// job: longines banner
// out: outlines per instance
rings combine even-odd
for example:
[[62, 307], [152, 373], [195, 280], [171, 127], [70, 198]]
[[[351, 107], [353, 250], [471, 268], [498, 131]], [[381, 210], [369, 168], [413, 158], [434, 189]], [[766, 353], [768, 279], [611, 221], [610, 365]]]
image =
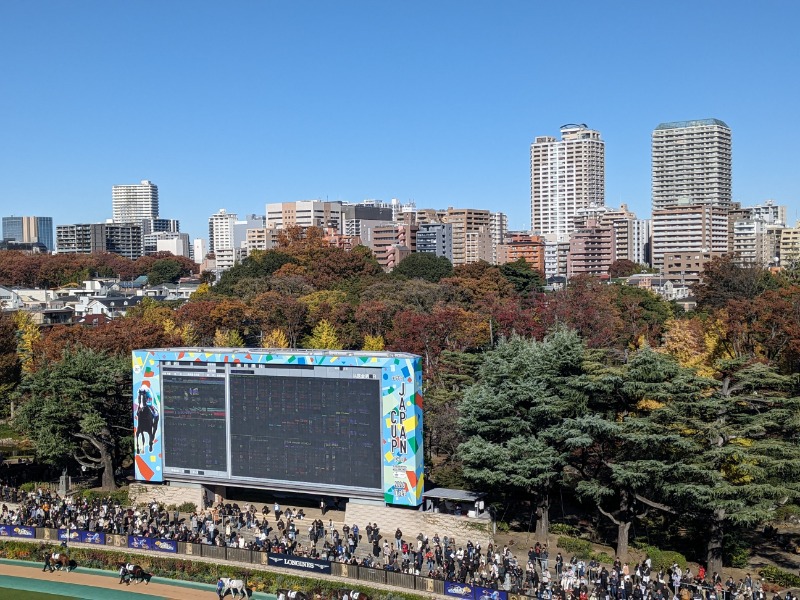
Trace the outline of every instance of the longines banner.
[[0, 525], [0, 537], [17, 537], [34, 539], [36, 535], [35, 527], [16, 525]]
[[285, 554], [275, 554], [269, 553], [267, 563], [275, 567], [288, 568], [326, 574], [331, 574], [331, 567], [330, 562]]

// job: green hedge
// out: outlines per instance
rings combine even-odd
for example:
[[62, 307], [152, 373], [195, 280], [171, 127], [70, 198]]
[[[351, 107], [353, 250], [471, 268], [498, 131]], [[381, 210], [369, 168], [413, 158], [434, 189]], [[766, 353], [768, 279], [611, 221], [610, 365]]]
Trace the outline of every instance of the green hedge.
[[555, 523], [550, 526], [550, 532], [554, 534], [563, 536], [576, 537], [580, 534], [580, 530], [576, 527], [572, 525], [564, 523]]
[[794, 574], [774, 566], [767, 566], [760, 570], [759, 573], [763, 579], [769, 582], [777, 584], [782, 587], [787, 588], [795, 588], [800, 587], [800, 576]]
[[666, 570], [677, 563], [680, 568], [685, 571], [687, 567], [687, 558], [679, 552], [673, 551], [662, 550], [656, 547], [643, 544], [638, 544], [636, 547], [647, 554], [651, 559], [653, 569], [657, 571], [662, 568]]
[[591, 542], [582, 539], [562, 536], [557, 538], [557, 546], [569, 554], [582, 559], [590, 559], [592, 556], [592, 547]]
[[52, 490], [52, 484], [48, 482], [27, 482], [20, 485], [19, 488], [22, 491], [29, 492], [33, 492], [40, 488], [44, 490]]
[[[367, 587], [356, 581], [345, 584], [336, 580], [313, 579], [259, 570], [257, 564], [250, 569], [220, 564], [189, 560], [185, 558], [157, 557], [120, 551], [73, 547], [69, 549], [69, 556], [81, 567], [107, 570], [116, 572], [118, 563], [131, 562], [139, 565], [147, 572], [158, 577], [215, 584], [218, 577], [247, 578], [248, 586], [254, 591], [273, 593], [279, 588], [296, 589], [311, 594], [319, 594], [323, 597], [337, 597], [337, 592], [346, 587], [362, 590], [375, 600], [422, 600], [422, 596], [410, 593], [383, 590]], [[0, 541], [0, 558], [36, 561], [42, 560], [42, 546], [26, 542]], [[53, 551], [57, 546], [47, 545], [43, 547]]]
[[82, 490], [78, 495], [81, 498], [87, 499], [90, 503], [96, 500], [102, 500], [110, 497], [113, 505], [113, 503], [118, 503], [122, 506], [130, 506], [129, 493], [127, 488], [121, 488], [112, 492], [87, 489]]

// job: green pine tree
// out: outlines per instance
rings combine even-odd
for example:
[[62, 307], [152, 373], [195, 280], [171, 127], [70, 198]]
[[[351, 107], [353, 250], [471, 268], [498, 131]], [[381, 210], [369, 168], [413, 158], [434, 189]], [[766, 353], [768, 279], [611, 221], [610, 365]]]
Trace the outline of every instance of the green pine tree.
[[460, 405], [460, 429], [466, 440], [459, 448], [465, 479], [490, 492], [513, 495], [517, 500], [533, 498], [536, 506], [536, 534], [539, 539], [546, 539], [549, 531], [549, 513], [551, 493], [560, 481], [567, 458], [566, 452], [552, 443], [553, 431], [567, 418], [582, 414], [586, 406], [586, 397], [581, 387], [584, 345], [574, 331], [558, 330], [539, 342], [516, 337], [500, 343], [496, 349], [486, 353], [478, 373], [478, 382], [467, 390]]
[[717, 366], [721, 376], [715, 390], [690, 397], [677, 397], [651, 413], [653, 421], [680, 435], [681, 446], [676, 446], [673, 474], [666, 493], [682, 511], [693, 516], [706, 533], [706, 558], [709, 572], [721, 572], [723, 537], [731, 527], [757, 525], [764, 521], [779, 504], [800, 498], [800, 442], [797, 433], [800, 422], [800, 398], [796, 397], [793, 380], [762, 364], [747, 364], [740, 361], [727, 361]]
[[73, 460], [88, 468], [100, 470], [103, 489], [112, 490], [116, 488], [114, 473], [124, 457], [122, 449], [131, 445], [131, 373], [129, 357], [118, 357], [83, 348], [65, 350], [60, 361], [46, 361], [38, 370], [25, 374], [16, 392], [16, 397], [20, 404], [14, 423], [33, 442], [38, 457], [48, 463], [62, 466]]
[[[652, 409], [681, 397], [689, 401], [713, 382], [700, 379], [690, 370], [680, 368], [672, 358], [645, 347], [634, 355], [626, 365], [609, 365], [604, 361], [586, 359], [584, 366], [587, 372], [585, 388], [590, 402], [586, 414], [565, 421], [563, 427], [555, 433], [558, 441], [570, 450], [570, 464], [580, 477], [575, 489], [578, 495], [594, 504], [600, 513], [617, 527], [616, 554], [623, 561], [627, 560], [630, 528], [635, 520], [654, 508], [674, 512], [671, 507], [655, 500], [661, 497], [663, 484], [669, 480], [673, 448], [679, 441], [677, 434], [646, 418]], [[602, 352], [597, 358], [605, 358]]]

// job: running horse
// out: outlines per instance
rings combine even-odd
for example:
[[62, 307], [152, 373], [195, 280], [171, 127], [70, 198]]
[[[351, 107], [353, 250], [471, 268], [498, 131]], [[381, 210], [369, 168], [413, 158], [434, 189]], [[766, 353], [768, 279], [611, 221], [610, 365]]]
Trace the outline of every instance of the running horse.
[[149, 583], [152, 577], [152, 574], [146, 572], [140, 565], [135, 565], [132, 574], [132, 578], [136, 584], [143, 582], [144, 581], [146, 586]]
[[309, 600], [308, 596], [302, 592], [298, 591], [291, 590], [285, 589], [277, 589], [276, 593], [277, 595], [277, 600]]
[[237, 598], [241, 595], [242, 598], [248, 598], [248, 593], [243, 580], [242, 579], [220, 578], [223, 584], [223, 588], [221, 593], [220, 598], [224, 597], [228, 591], [231, 591], [232, 597]]
[[53, 552], [50, 557], [51, 565], [53, 566], [58, 570], [72, 571], [75, 567], [74, 562], [70, 560], [67, 554], [63, 552]]
[[145, 446], [149, 444], [149, 452], [153, 453], [153, 447], [160, 417], [159, 413], [153, 398], [153, 393], [148, 386], [149, 382], [145, 382], [138, 390], [136, 418], [137, 418], [136, 433], [136, 443], [137, 449], [140, 454], [144, 454]]
[[342, 600], [346, 599], [353, 600], [371, 600], [365, 593], [354, 590], [344, 590], [341, 594], [341, 599], [336, 600]]
[[151, 581], [152, 574], [148, 573], [139, 565], [131, 563], [117, 563], [118, 568], [124, 568], [131, 580], [138, 584], [144, 581], [146, 585]]

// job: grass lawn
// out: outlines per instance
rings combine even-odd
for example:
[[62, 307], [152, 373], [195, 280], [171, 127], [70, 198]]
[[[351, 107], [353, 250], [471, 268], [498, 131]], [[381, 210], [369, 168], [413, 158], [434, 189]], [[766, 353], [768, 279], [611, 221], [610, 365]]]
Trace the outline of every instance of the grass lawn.
[[0, 587], [0, 598], [24, 598], [27, 600], [72, 600], [76, 598], [75, 596], [69, 596], [59, 595], [29, 591], [23, 591], [16, 589]]

